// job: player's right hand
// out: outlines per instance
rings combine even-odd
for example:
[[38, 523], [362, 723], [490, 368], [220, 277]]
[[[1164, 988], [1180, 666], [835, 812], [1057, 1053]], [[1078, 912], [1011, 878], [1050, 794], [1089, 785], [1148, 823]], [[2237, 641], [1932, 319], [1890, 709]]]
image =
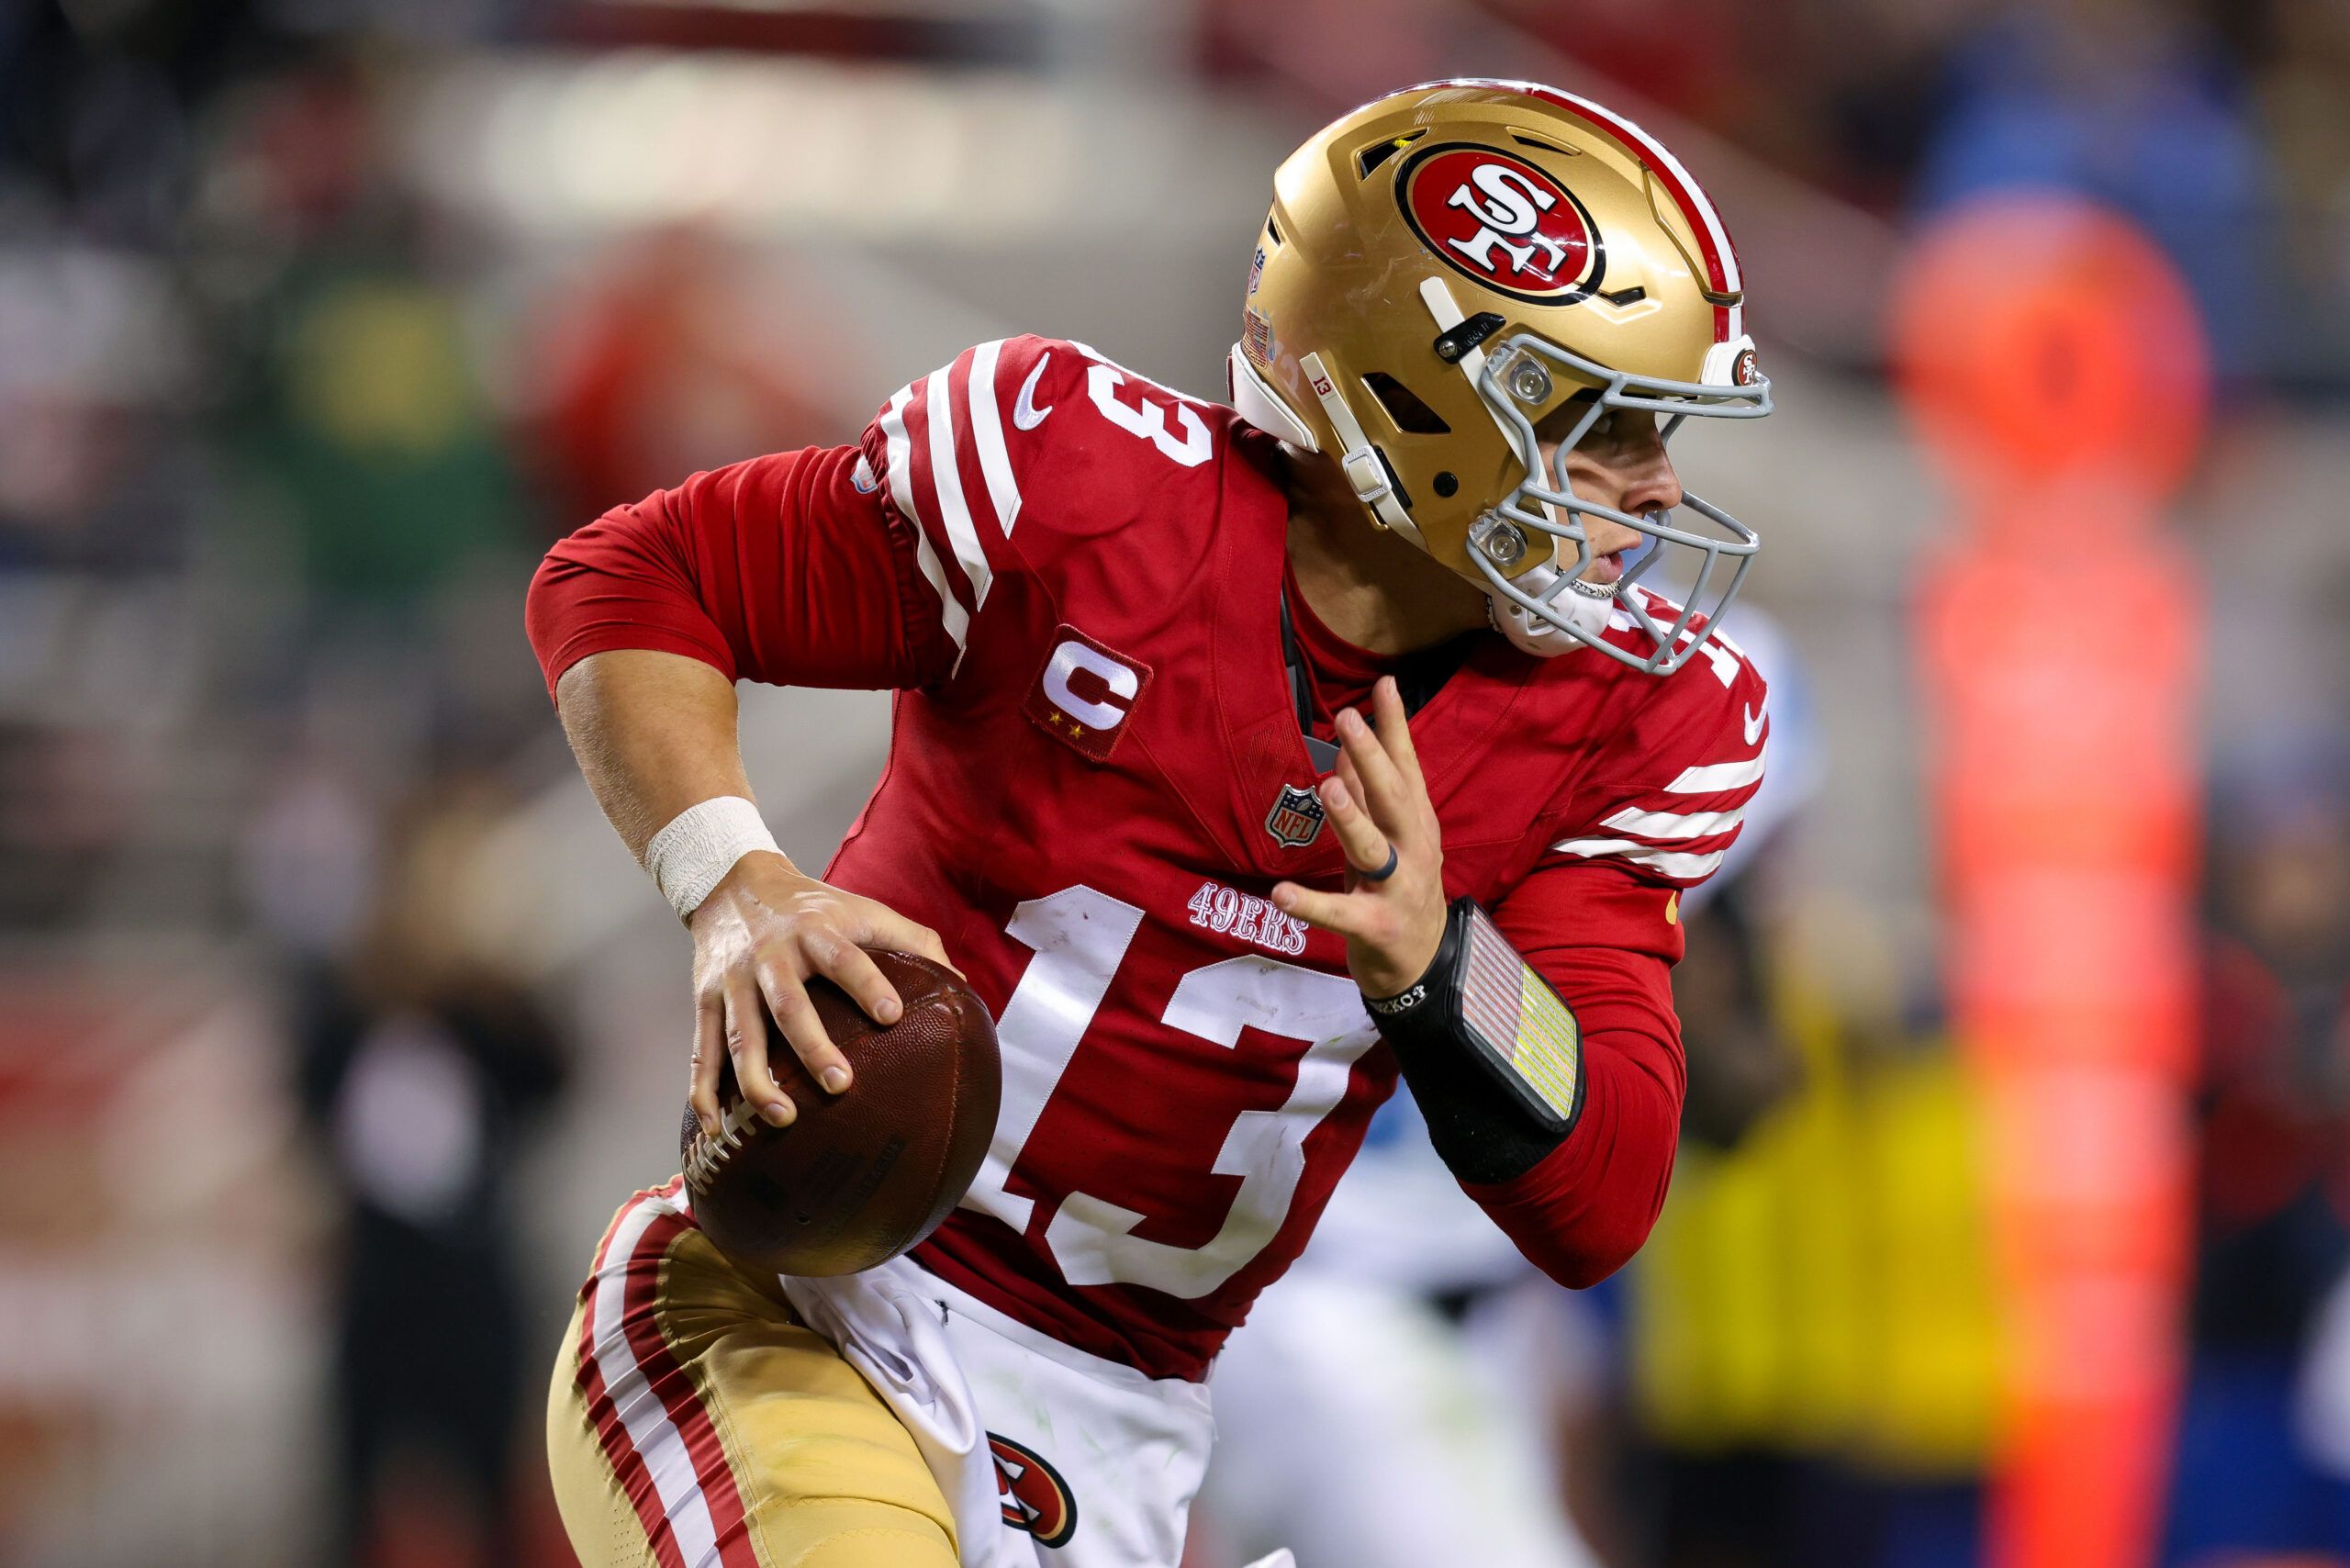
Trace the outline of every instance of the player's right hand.
[[760, 850], [744, 856], [698, 907], [688, 923], [694, 941], [695, 1019], [689, 1103], [705, 1133], [720, 1131], [718, 1092], [722, 1061], [731, 1058], [743, 1098], [774, 1126], [789, 1125], [797, 1112], [769, 1070], [768, 1012], [811, 1077], [832, 1093], [843, 1092], [851, 1081], [849, 1063], [824, 1031], [805, 988], [812, 976], [833, 980], [879, 1025], [892, 1025], [902, 1013], [901, 1001], [863, 948], [870, 946], [910, 952], [949, 965], [936, 933], [877, 902], [804, 876], [781, 855]]

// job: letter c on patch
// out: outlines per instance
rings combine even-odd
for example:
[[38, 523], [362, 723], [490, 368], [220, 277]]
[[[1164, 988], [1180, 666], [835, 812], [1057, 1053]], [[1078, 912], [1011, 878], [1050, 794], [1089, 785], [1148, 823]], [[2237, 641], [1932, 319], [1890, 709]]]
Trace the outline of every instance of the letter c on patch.
[[1135, 671], [1080, 642], [1063, 641], [1053, 652], [1043, 678], [1044, 691], [1056, 706], [1094, 730], [1113, 730], [1126, 717], [1126, 707], [1081, 698], [1070, 688], [1070, 676], [1080, 668], [1098, 678], [1111, 695], [1127, 703], [1138, 693], [1140, 683]]

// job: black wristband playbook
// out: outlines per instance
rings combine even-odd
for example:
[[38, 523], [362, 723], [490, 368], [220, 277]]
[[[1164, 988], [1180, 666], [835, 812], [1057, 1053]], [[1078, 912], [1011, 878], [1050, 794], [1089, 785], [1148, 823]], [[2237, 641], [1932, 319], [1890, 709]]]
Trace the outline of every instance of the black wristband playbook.
[[1582, 1102], [1580, 1035], [1573, 1014], [1545, 980], [1526, 963], [1474, 899], [1453, 901], [1438, 951], [1420, 980], [1394, 997], [1364, 999], [1367, 1009], [1393, 1052], [1440, 1155], [1460, 1179], [1480, 1184], [1509, 1180], [1529, 1169], [1559, 1146], [1574, 1126]]

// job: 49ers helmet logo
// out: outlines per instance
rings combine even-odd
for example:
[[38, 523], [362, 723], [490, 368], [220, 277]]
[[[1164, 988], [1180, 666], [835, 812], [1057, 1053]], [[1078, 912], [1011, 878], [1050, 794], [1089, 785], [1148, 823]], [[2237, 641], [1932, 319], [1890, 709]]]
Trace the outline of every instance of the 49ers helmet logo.
[[1075, 1498], [1057, 1470], [1034, 1450], [998, 1434], [988, 1433], [988, 1439], [997, 1475], [1001, 1517], [1005, 1526], [1032, 1534], [1039, 1545], [1057, 1548], [1067, 1543], [1074, 1533], [1078, 1518]]
[[1540, 168], [1511, 153], [1482, 145], [1442, 144], [1419, 151], [1404, 162], [1397, 175], [1397, 197], [1412, 228], [1434, 253], [1479, 284], [1535, 304], [1568, 304], [1585, 297], [1596, 288], [1605, 264], [1604, 248], [1588, 213], [1571, 193]]

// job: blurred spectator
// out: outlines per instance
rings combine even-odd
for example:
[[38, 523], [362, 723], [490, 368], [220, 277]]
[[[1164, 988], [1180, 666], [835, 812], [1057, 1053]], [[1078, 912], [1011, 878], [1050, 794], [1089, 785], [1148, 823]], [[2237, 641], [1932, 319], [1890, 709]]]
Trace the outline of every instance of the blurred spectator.
[[2302, 382], [2340, 386], [2350, 338], [2342, 302], [2350, 295], [2350, 5], [2341, 0], [2272, 0], [2255, 11], [2266, 26], [2238, 15], [2235, 26], [2250, 33], [2260, 72], [2257, 97], [2274, 157], [2282, 211], [2284, 308], [2274, 314], [2279, 327], [2269, 342], [2281, 371]]
[[1989, 1461], [1997, 1370], [1996, 1310], [1983, 1210], [1980, 1114], [1948, 1042], [1831, 1014], [1798, 975], [1779, 976], [1776, 1011], [1803, 1063], [1804, 1087], [1729, 1156], [1689, 1151], [1663, 1219], [1635, 1270], [1631, 1338], [1636, 1413], [1648, 1447], [1626, 1492], [1645, 1502], [1651, 1562], [1678, 1568], [1965, 1568], [1979, 1560], [1979, 1485]]
[[545, 1114], [563, 1086], [565, 1048], [532, 998], [504, 972], [466, 902], [467, 869], [505, 801], [479, 783], [440, 778], [426, 804], [399, 828], [371, 919], [341, 961], [316, 967], [300, 992], [299, 1093], [347, 1208], [335, 1289], [339, 1303], [333, 1379], [337, 1478], [330, 1563], [384, 1562], [396, 1542], [442, 1562], [502, 1565], [520, 1560], [514, 1482], [517, 1423], [538, 1347], [525, 1345], [523, 1300], [510, 1182], [521, 1139]]
[[677, 481], [677, 476], [769, 452], [837, 439], [838, 411], [809, 395], [840, 357], [832, 330], [799, 317], [806, 286], [787, 271], [761, 265], [711, 233], [682, 228], [655, 234], [599, 262], [584, 284], [550, 294], [529, 348], [533, 375], [522, 394], [549, 491], [547, 510], [558, 534]]
[[287, 544], [322, 600], [319, 621], [330, 626], [355, 608], [395, 616], [484, 554], [518, 554], [526, 536], [520, 495], [478, 370], [479, 354], [464, 295], [448, 274], [450, 236], [434, 230], [389, 178], [375, 96], [353, 67], [330, 62], [274, 85], [252, 106], [223, 158], [220, 214], [268, 279], [237, 333], [259, 352], [233, 419], [233, 436], [258, 503], [290, 530]]
[[2270, 262], [2267, 159], [2255, 133], [2244, 84], [2213, 39], [2165, 0], [2065, 0], [2059, 5], [2014, 6], [1986, 26], [1952, 57], [1950, 102], [1919, 173], [1915, 204], [1930, 210], [1986, 191], [2021, 186], [2059, 187], [2116, 207], [2143, 227], [2177, 261], [2201, 307], [2221, 374], [2242, 377], [2257, 370], [2263, 331], [2261, 283]]
[[1769, 768], [1729, 861], [1684, 904], [1687, 951], [1673, 980], [1690, 1058], [1682, 1160], [1658, 1230], [1630, 1271], [1626, 1328], [1630, 1384], [1611, 1426], [1586, 1428], [1568, 1470], [1594, 1539], [1622, 1542], [1614, 1559], [1674, 1568], [1966, 1568], [1978, 1560], [1980, 1482], [1988, 1459], [1995, 1372], [1994, 1307], [1976, 1143], [1979, 1114], [1956, 1056], [1931, 1027], [1830, 998], [1897, 995], [1888, 954], [1859, 939], [1835, 943], [1832, 978], [1799, 963], [1790, 918], [1806, 907], [1785, 872], [1817, 797], [1831, 780], [1811, 674], [1774, 622], [1741, 609], [1732, 633], [1771, 678]]
[[2322, 762], [2268, 767], [2257, 779], [2218, 791], [2221, 812], [2211, 845], [2210, 919], [2204, 955], [2201, 1072], [2198, 1099], [2199, 1213], [2188, 1376], [2167, 1562], [2189, 1564], [2220, 1549], [2350, 1552], [2350, 1485], [2316, 1469], [2296, 1440], [2289, 1413], [2295, 1380], [2321, 1305], [2350, 1259], [2350, 799], [2336, 770]]

